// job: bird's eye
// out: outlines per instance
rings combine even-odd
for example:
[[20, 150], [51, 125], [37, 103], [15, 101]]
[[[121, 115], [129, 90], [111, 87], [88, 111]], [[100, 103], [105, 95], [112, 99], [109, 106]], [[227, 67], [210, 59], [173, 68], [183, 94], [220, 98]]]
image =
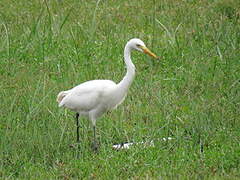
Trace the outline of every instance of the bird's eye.
[[135, 45], [138, 47], [141, 47], [141, 45], [139, 44]]

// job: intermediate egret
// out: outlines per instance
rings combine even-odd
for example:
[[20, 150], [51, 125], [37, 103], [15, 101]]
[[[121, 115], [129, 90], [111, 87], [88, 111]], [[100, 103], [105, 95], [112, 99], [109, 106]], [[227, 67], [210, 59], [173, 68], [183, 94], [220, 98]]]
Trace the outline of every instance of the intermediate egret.
[[78, 122], [79, 117], [84, 116], [88, 118], [92, 122], [94, 139], [93, 146], [95, 150], [97, 149], [96, 134], [96, 120], [107, 111], [115, 108], [124, 101], [128, 90], [135, 76], [135, 67], [131, 60], [131, 51], [136, 50], [142, 52], [156, 58], [158, 57], [147, 48], [142, 40], [135, 38], [128, 41], [125, 47], [124, 52], [124, 60], [127, 68], [127, 72], [123, 79], [117, 84], [110, 80], [93, 80], [85, 82], [69, 90], [60, 92], [57, 97], [57, 102], [59, 103], [59, 107], [64, 107], [76, 112], [77, 137], [77, 142], [80, 142], [79, 137], [79, 120]]

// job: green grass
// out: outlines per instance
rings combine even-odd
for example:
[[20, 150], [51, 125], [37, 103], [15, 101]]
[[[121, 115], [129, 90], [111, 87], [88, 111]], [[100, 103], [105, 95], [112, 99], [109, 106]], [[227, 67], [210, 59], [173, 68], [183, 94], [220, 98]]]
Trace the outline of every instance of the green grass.
[[[74, 178], [93, 179], [211, 179], [240, 179], [240, 173], [240, 38], [240, 2], [233, 0], [180, 0], [155, 0], [149, 1], [137, 0], [121, 1], [109, 0], [95, 1], [53, 0], [13, 1], [1, 0], [0, 5], [0, 115], [0, 178], [5, 179], [70, 179]], [[59, 109], [55, 99], [59, 91], [68, 89], [84, 81], [94, 79], [111, 79], [117, 82], [121, 80], [125, 72], [123, 61], [123, 49], [126, 42], [133, 37], [140, 37], [151, 50], [161, 57], [160, 61], [155, 61], [139, 53], [133, 53], [132, 57], [137, 69], [137, 76], [124, 103], [117, 109], [103, 116], [97, 123], [97, 136], [101, 144], [100, 153], [94, 154], [91, 149], [92, 131], [87, 120], [81, 120], [81, 151], [68, 147], [76, 140], [74, 113], [63, 109]], [[112, 144], [130, 141], [154, 140], [169, 136], [174, 137], [172, 141], [156, 143], [155, 147], [144, 148], [138, 147], [123, 151], [115, 151], [111, 149]]]

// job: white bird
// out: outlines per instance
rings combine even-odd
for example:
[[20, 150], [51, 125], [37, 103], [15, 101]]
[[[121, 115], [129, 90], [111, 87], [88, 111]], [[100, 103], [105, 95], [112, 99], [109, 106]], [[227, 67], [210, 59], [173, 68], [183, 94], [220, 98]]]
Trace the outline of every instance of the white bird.
[[76, 112], [77, 136], [77, 142], [80, 143], [79, 136], [79, 123], [78, 121], [79, 117], [84, 116], [88, 118], [92, 122], [94, 139], [93, 146], [95, 150], [97, 149], [96, 136], [96, 120], [106, 112], [117, 107], [117, 106], [123, 102], [127, 94], [127, 92], [133, 81], [135, 76], [135, 67], [131, 60], [131, 51], [136, 50], [147, 54], [155, 58], [158, 57], [147, 48], [142, 40], [135, 38], [128, 41], [125, 47], [124, 52], [124, 60], [127, 68], [127, 72], [123, 79], [117, 84], [110, 80], [93, 80], [85, 82], [69, 90], [60, 92], [57, 97], [57, 102], [59, 103], [59, 107], [64, 107]]

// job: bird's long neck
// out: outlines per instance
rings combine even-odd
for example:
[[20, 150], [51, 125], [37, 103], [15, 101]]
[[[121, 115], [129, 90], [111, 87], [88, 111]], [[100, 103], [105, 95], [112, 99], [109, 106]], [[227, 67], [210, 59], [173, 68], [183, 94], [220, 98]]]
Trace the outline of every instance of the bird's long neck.
[[126, 92], [131, 85], [133, 80], [135, 76], [135, 67], [131, 60], [131, 52], [132, 48], [131, 48], [128, 43], [125, 47], [124, 52], [124, 60], [127, 68], [127, 72], [123, 79], [122, 80], [118, 85], [120, 90]]

